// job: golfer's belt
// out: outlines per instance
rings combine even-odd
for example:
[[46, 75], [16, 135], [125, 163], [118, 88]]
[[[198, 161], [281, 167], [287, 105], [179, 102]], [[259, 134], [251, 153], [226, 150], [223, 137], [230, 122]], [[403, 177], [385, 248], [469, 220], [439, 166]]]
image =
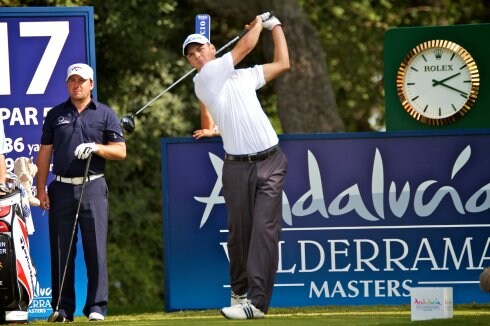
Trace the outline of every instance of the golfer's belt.
[[[60, 182], [65, 183], [76, 185], [81, 185], [83, 182], [84, 177], [64, 177], [57, 175], [55, 176], [55, 180]], [[104, 174], [94, 174], [96, 175], [91, 175], [87, 176], [86, 182], [89, 182], [104, 176]]]
[[225, 160], [244, 162], [252, 163], [264, 160], [270, 157], [278, 151], [279, 151], [279, 145], [276, 145], [266, 150], [256, 153], [244, 155], [235, 155], [225, 154]]

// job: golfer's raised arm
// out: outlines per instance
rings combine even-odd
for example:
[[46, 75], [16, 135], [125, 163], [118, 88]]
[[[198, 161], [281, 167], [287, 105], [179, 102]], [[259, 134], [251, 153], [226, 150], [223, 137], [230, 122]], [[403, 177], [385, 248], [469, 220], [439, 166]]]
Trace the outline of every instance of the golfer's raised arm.
[[285, 36], [281, 25], [279, 24], [274, 26], [272, 30], [272, 36], [274, 44], [274, 54], [273, 63], [263, 64], [264, 76], [266, 83], [273, 79], [290, 69], [290, 64], [287, 44]]
[[262, 25], [262, 19], [260, 15], [259, 15], [249, 24], [244, 27], [249, 31], [237, 42], [235, 47], [231, 50], [231, 54], [233, 59], [233, 64], [236, 65], [244, 59], [255, 47], [258, 41], [261, 32], [263, 28]]

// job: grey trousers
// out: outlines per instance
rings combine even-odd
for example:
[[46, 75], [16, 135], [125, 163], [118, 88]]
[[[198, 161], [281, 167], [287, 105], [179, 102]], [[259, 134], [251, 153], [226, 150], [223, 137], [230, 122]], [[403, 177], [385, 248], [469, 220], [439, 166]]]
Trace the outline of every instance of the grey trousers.
[[282, 192], [288, 164], [287, 159], [283, 152], [280, 150], [268, 158], [254, 163], [231, 161], [225, 159], [222, 173], [223, 187], [223, 192], [228, 212], [228, 250], [230, 261], [230, 282], [232, 291], [237, 294], [247, 294], [253, 305], [265, 313], [268, 311], [278, 265], [278, 244], [281, 228], [282, 204]]

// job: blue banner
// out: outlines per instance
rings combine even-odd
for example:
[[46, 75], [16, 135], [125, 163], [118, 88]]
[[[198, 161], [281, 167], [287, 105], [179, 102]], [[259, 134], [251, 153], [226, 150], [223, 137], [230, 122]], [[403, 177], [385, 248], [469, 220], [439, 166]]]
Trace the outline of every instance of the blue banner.
[[[4, 122], [8, 151], [6, 158], [8, 171], [13, 171], [15, 159], [19, 157], [32, 158], [35, 162], [39, 146], [43, 121], [48, 111], [54, 106], [69, 99], [65, 80], [68, 66], [77, 62], [84, 62], [89, 64], [95, 69], [94, 27], [93, 22], [93, 8], [89, 7], [23, 7], [21, 8], [0, 8], [0, 117]], [[35, 290], [34, 300], [29, 309], [29, 319], [45, 318], [51, 314], [51, 286], [48, 229], [48, 214], [37, 207], [31, 207], [35, 231], [29, 238], [31, 246], [31, 256], [37, 271], [38, 284]], [[81, 315], [86, 293], [86, 280], [82, 246], [80, 242], [77, 247], [76, 274], [77, 310], [75, 315]], [[48, 182], [52, 179], [50, 174]]]
[[[488, 295], [480, 291], [478, 279], [483, 267], [490, 265], [490, 157], [488, 149], [490, 130], [439, 133], [413, 132], [358, 133], [311, 135], [289, 135], [280, 137], [280, 145], [290, 161], [283, 196], [283, 227], [279, 248], [280, 258], [272, 302], [275, 307], [295, 306], [409, 304], [411, 287], [436, 286], [453, 287], [454, 303], [488, 302]], [[228, 271], [226, 215], [221, 180], [223, 157], [222, 143], [218, 139], [198, 141], [188, 138], [166, 138], [161, 140], [162, 164], [165, 279], [165, 304], [167, 310], [217, 308], [229, 305], [230, 288]]]
[[207, 14], [197, 14], [195, 18], [195, 33], [198, 34], [204, 35], [209, 40], [211, 40], [210, 30], [211, 26], [211, 19], [209, 15]]

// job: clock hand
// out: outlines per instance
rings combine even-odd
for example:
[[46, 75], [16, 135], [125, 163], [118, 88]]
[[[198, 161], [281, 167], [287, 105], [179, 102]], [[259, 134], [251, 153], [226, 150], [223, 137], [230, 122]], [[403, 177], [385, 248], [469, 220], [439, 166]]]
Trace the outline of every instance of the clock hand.
[[432, 79], [433, 85], [434, 86], [440, 85], [441, 84], [461, 74], [459, 72], [442, 80], [438, 81], [434, 79]]
[[440, 85], [455, 91], [460, 93], [462, 95], [466, 97], [468, 97], [468, 94], [464, 92], [453, 87], [446, 84], [441, 81], [436, 85]]

